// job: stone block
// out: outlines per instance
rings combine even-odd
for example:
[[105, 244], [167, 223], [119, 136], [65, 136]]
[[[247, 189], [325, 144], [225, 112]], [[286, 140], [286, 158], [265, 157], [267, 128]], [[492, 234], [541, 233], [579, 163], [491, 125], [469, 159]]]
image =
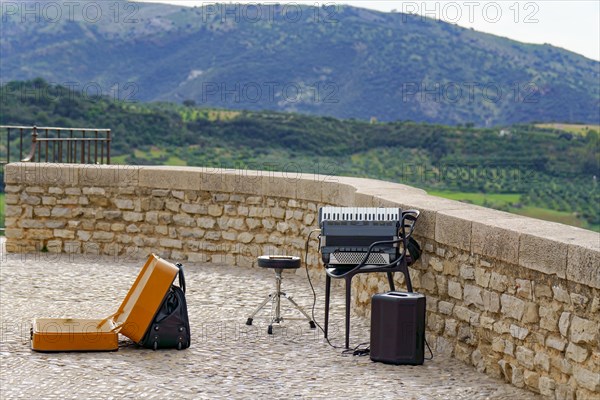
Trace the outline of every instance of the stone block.
[[216, 222], [217, 221], [213, 218], [209, 217], [201, 217], [196, 220], [197, 225], [202, 228], [207, 229], [211, 229], [215, 226]]
[[[127, 233], [138, 233], [140, 232], [140, 228], [136, 225], [134, 224], [130, 224], [125, 228]], [[120, 225], [118, 224], [114, 224], [110, 226], [112, 231], [114, 227], [114, 225]], [[119, 227], [120, 229], [120, 226]]]
[[79, 171], [79, 182], [82, 186], [95, 187], [136, 187], [139, 183], [139, 173], [140, 167], [133, 165], [82, 165]]
[[449, 280], [448, 283], [448, 294], [449, 296], [459, 300], [463, 299], [462, 298], [462, 288], [459, 282]]
[[113, 241], [114, 237], [114, 233], [110, 232], [99, 231], [95, 231], [92, 235], [92, 240], [100, 242], [109, 242]]
[[454, 314], [456, 318], [460, 320], [468, 323], [473, 326], [479, 326], [479, 320], [480, 314], [476, 312], [472, 311], [465, 307], [459, 306], [455, 306], [454, 310]]
[[435, 240], [440, 243], [467, 251], [471, 250], [472, 221], [464, 217], [454, 216], [452, 211], [440, 211], [436, 213], [435, 228]]
[[150, 209], [154, 209], [159, 210], [165, 208], [170, 211], [175, 212], [180, 212], [181, 201], [174, 199], [170, 199], [164, 200], [160, 198], [152, 198], [150, 204]]
[[567, 384], [556, 384], [555, 391], [555, 396], [556, 400], [576, 400], [575, 394], [575, 390], [570, 386]]
[[11, 228], [6, 228], [5, 233], [6, 238], [11, 239], [22, 239], [23, 237], [24, 231], [23, 229]]
[[[57, 199], [54, 197], [46, 196], [42, 196], [42, 204], [45, 205], [56, 205], [57, 203]], [[6, 204], [11, 204], [9, 203], [8, 203]]]
[[443, 295], [447, 295], [447, 279], [446, 277], [442, 275], [436, 274], [435, 277], [436, 284], [438, 289], [438, 295], [443, 296]]
[[568, 280], [583, 284], [600, 290], [600, 275], [598, 272], [598, 267], [600, 264], [600, 254], [597, 233], [582, 230], [575, 233], [576, 236], [581, 236], [579, 243], [588, 243], [584, 245], [574, 244], [569, 244], [567, 260], [566, 275]]
[[549, 398], [553, 398], [554, 396], [555, 382], [552, 378], [545, 376], [543, 376], [539, 378], [539, 386], [538, 386], [540, 393], [544, 396]]
[[566, 357], [574, 361], [579, 363], [583, 363], [587, 358], [589, 353], [587, 349], [583, 347], [577, 345], [571, 342], [567, 345], [566, 352]]
[[497, 293], [486, 290], [482, 290], [483, 310], [495, 313], [500, 310], [500, 297]]
[[592, 314], [598, 314], [596, 313], [600, 312], [600, 297], [595, 296], [593, 300], [590, 308], [592, 309], [590, 310]]
[[519, 234], [503, 227], [494, 226], [490, 220], [485, 220], [482, 222], [473, 221], [472, 251], [477, 254], [514, 264], [518, 261], [519, 241]]
[[104, 211], [102, 214], [103, 218], [109, 220], [114, 220], [120, 218], [124, 214], [120, 211], [108, 210], [109, 211]]
[[246, 244], [251, 243], [255, 236], [248, 232], [243, 232], [238, 235], [238, 241], [240, 241], [242, 243]]
[[457, 333], [458, 323], [455, 319], [448, 319], [445, 321], [445, 325], [443, 335], [451, 337], [455, 337]]
[[542, 352], [538, 351], [536, 351], [533, 362], [536, 367], [541, 369], [547, 372], [550, 370], [550, 359], [548, 355]]
[[560, 286], [556, 285], [554, 285], [553, 287], [552, 285], [552, 290], [554, 297], [555, 300], [561, 302], [568, 304], [570, 304], [570, 297], [568, 291]]
[[57, 207], [53, 207], [51, 212], [51, 216], [57, 218], [69, 218], [72, 216], [72, 212], [71, 208], [56, 206]]
[[550, 286], [540, 283], [536, 282], [535, 281], [533, 285], [534, 289], [535, 297], [538, 298], [552, 298], [553, 295]]
[[[502, 275], [496, 272], [491, 272], [491, 275], [489, 279], [489, 287], [494, 290], [500, 292], [504, 292], [507, 290], [508, 284], [508, 277], [504, 275]], [[484, 286], [482, 285], [478, 282], [479, 286]], [[477, 278], [477, 270], [476, 272], [476, 280]]]
[[538, 234], [527, 234], [523, 233], [520, 238], [519, 255], [519, 265], [537, 271], [550, 275], [555, 275], [561, 278], [566, 278], [567, 254], [568, 246], [566, 243], [550, 239], [542, 233]]
[[134, 209], [134, 205], [133, 200], [129, 199], [113, 199], [113, 202], [117, 208], [125, 210], [132, 210]]
[[438, 304], [438, 309], [441, 314], [447, 315], [451, 315], [453, 311], [454, 305], [453, 303], [448, 302], [444, 301], [440, 301]]
[[536, 303], [532, 302], [528, 302], [525, 307], [525, 310], [521, 321], [524, 323], [529, 324], [537, 323], [539, 320], [538, 306]]
[[235, 241], [236, 241], [238, 237], [238, 233], [234, 231], [223, 231], [222, 233], [222, 237], [224, 240]]
[[520, 279], [516, 279], [516, 292], [517, 296], [526, 299], [532, 299], [532, 282], [529, 280]]
[[21, 228], [29, 229], [34, 228], [42, 228], [46, 227], [46, 226], [42, 220], [32, 219], [20, 219], [18, 225]]
[[444, 329], [444, 319], [438, 315], [433, 313], [429, 313], [427, 319], [427, 326], [428, 330], [429, 330], [436, 333], [436, 334], [440, 334]]
[[187, 227], [191, 227], [195, 225], [195, 219], [185, 214], [178, 214], [173, 216], [173, 222], [175, 225]]
[[33, 210], [33, 215], [35, 215], [37, 217], [49, 217], [50, 215], [50, 208], [46, 207], [35, 207]]
[[87, 196], [90, 195], [101, 196], [105, 196], [106, 192], [104, 188], [98, 187], [84, 187], [82, 191], [83, 194]]
[[75, 238], [75, 234], [73, 231], [69, 230], [59, 229], [55, 229], [54, 232], [54, 236], [58, 238], [70, 239], [74, 239]]
[[[80, 196], [82, 193], [80, 188], [76, 187], [70, 187], [65, 189], [65, 194], [69, 195]], [[37, 192], [39, 193], [43, 193], [43, 188], [42, 191]]]
[[205, 239], [215, 241], [219, 240], [221, 237], [221, 232], [217, 231], [208, 231], [205, 235]]
[[154, 189], [197, 190], [201, 189], [201, 180], [203, 169], [199, 168], [175, 167], [144, 166], [139, 168], [139, 186]]
[[596, 322], [578, 317], [579, 316], [573, 316], [571, 323], [570, 330], [570, 340], [575, 343], [583, 343], [596, 344], [598, 334], [599, 326], [598, 322]]
[[536, 373], [525, 369], [523, 374], [525, 385], [529, 388], [534, 390], [538, 390], [539, 384], [539, 380], [540, 376]]
[[76, 186], [78, 183], [78, 172], [79, 166], [75, 164], [63, 164], [33, 163], [12, 163], [6, 165], [4, 171], [4, 180], [7, 185], [16, 184], [24, 184], [28, 186], [40, 185], [45, 186]]
[[211, 216], [218, 217], [222, 215], [223, 215], [223, 206], [214, 204], [212, 204], [208, 206], [208, 214]]
[[516, 320], [520, 321], [524, 313], [525, 309], [525, 302], [522, 300], [510, 295], [502, 294], [500, 297], [502, 307], [501, 312], [507, 316]]
[[511, 324], [509, 330], [510, 328], [510, 334], [515, 338], [520, 340], [524, 340], [528, 335], [530, 331], [526, 328], [513, 324]]
[[464, 288], [464, 292], [463, 296], [464, 298], [464, 302], [467, 306], [472, 304], [476, 306], [481, 309], [484, 305], [482, 297], [482, 290], [480, 287], [466, 284]]
[[443, 261], [436, 257], [430, 257], [429, 260], [429, 264], [435, 272], [442, 272], [444, 267], [443, 266]]
[[589, 301], [589, 300], [586, 296], [576, 293], [570, 293], [571, 304], [574, 306], [576, 311], [581, 312], [585, 312], [586, 307]]
[[600, 392], [600, 374], [583, 367], [574, 364], [573, 369], [573, 375], [577, 383], [586, 389], [595, 392]]
[[207, 214], [208, 210], [207, 206], [203, 204], [194, 204], [185, 203], [181, 204], [181, 210], [186, 213], [191, 214]]
[[139, 222], [144, 221], [145, 217], [143, 213], [127, 211], [123, 213], [123, 219], [128, 222]]
[[168, 248], [182, 249], [183, 245], [182, 241], [178, 239], [170, 239], [164, 238], [159, 240], [159, 242], [160, 246]]
[[168, 196], [170, 191], [167, 189], [156, 189], [151, 191], [151, 195], [154, 197], [166, 197]]
[[560, 337], [555, 335], [550, 335], [546, 340], [546, 346], [557, 350], [561, 352], [566, 348], [567, 342], [566, 340]]
[[522, 365], [531, 371], [534, 367], [534, 351], [523, 346], [517, 346], [515, 355], [517, 360]]
[[568, 329], [570, 325], [570, 323], [571, 313], [567, 312], [563, 312], [560, 317], [558, 324], [559, 331], [563, 337], [568, 337]]
[[464, 264], [460, 266], [460, 277], [466, 280], [474, 280], [475, 278], [475, 271], [474, 267], [471, 266], [466, 264]]

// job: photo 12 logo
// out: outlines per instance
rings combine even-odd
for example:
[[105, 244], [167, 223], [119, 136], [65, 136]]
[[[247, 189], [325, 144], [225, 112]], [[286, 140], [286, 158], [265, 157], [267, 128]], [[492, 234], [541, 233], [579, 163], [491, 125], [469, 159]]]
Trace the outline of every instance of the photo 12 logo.
[[70, 81], [60, 82], [34, 82], [9, 82], [4, 84], [0, 81], [0, 98], [4, 100], [16, 97], [22, 102], [27, 102], [32, 98], [36, 101], [43, 101], [52, 102], [67, 101], [74, 102], [79, 95], [84, 101], [96, 101], [103, 98], [118, 102], [133, 103], [138, 103], [137, 97], [140, 92], [140, 86], [135, 82], [112, 82], [105, 84], [93, 81], [85, 82]]
[[230, 22], [239, 23], [243, 22], [248, 23], [271, 23], [275, 22], [296, 23], [303, 21], [313, 23], [323, 23], [330, 24], [338, 22], [337, 16], [339, 9], [339, 5], [333, 2], [323, 3], [305, 3], [285, 2], [281, 3], [271, 2], [252, 2], [224, 3], [207, 2], [202, 4], [198, 12], [200, 15], [203, 23], [219, 22], [224, 23]]
[[1, 22], [6, 23], [10, 21], [24, 23], [48, 23], [71, 22], [78, 21], [88, 23], [118, 23], [131, 24], [140, 22], [137, 15], [140, 5], [134, 2], [120, 1], [104, 1], [100, 2], [92, 1], [0, 1], [0, 8]]
[[538, 86], [533, 82], [515, 82], [511, 84], [505, 84], [494, 82], [430, 82], [417, 81], [413, 82], [404, 82], [401, 84], [400, 91], [403, 103], [413, 102], [424, 103], [430, 102], [435, 103], [472, 103], [481, 101], [485, 103], [499, 103], [503, 101], [508, 101], [516, 103], [538, 103], [540, 98], [540, 91]]
[[410, 22], [409, 16], [421, 15], [421, 20], [428, 18], [443, 21], [449, 23], [468, 23], [483, 22], [493, 24], [510, 20], [515, 23], [522, 23], [531, 24], [539, 22], [538, 18], [540, 7], [537, 2], [525, 1], [500, 2], [490, 1], [466, 1], [462, 2], [450, 1], [423, 1], [419, 2], [407, 1], [402, 1], [400, 11], [404, 14], [402, 22]]
[[281, 103], [285, 104], [294, 103], [310, 103], [314, 104], [323, 103], [339, 103], [339, 86], [334, 82], [316, 82], [312, 83], [296, 82], [279, 82], [271, 81], [269, 82], [245, 82], [241, 83], [237, 82], [233, 83], [227, 82], [202, 82], [202, 89], [201, 102], [206, 103]]

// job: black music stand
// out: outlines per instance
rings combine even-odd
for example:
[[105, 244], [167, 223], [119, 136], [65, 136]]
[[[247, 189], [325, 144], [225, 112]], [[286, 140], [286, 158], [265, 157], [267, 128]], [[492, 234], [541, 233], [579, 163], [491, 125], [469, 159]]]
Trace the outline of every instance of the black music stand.
[[368, 273], [383, 272], [387, 273], [390, 291], [395, 291], [395, 285], [393, 279], [393, 272], [403, 272], [408, 292], [412, 292], [412, 285], [409, 273], [408, 266], [413, 264], [417, 260], [412, 258], [411, 254], [407, 252], [408, 244], [420, 212], [411, 210], [403, 213], [401, 225], [402, 250], [398, 257], [397, 262], [392, 266], [384, 267], [376, 265], [365, 265], [360, 268], [355, 269], [357, 265], [353, 265], [335, 266], [325, 265], [326, 277], [324, 337], [328, 337], [329, 312], [331, 285], [331, 279], [345, 279], [346, 298], [345, 299], [345, 348], [349, 350], [350, 316], [351, 288], [352, 277], [360, 273]]

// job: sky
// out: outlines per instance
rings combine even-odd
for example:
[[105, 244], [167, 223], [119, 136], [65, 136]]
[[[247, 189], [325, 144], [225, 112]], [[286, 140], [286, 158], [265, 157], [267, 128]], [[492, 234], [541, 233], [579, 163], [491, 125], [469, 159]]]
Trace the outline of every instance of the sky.
[[[226, 2], [234, 4], [242, 4], [246, 3], [281, 4], [289, 3], [311, 5], [347, 4], [354, 6], [388, 12], [393, 10], [422, 15], [482, 31], [524, 42], [541, 44], [546, 43], [578, 53], [592, 59], [600, 61], [600, 0], [574, 1], [549, 0], [541, 1], [515, 1], [511, 0], [485, 1], [460, 0], [456, 1], [443, 0], [439, 1], [364, 0], [324, 1], [297, 0], [293, 1], [277, 0], [269, 1], [235, 0]], [[156, 2], [187, 6], [203, 6], [223, 1], [178, 0], [142, 0], [146, 2]]]

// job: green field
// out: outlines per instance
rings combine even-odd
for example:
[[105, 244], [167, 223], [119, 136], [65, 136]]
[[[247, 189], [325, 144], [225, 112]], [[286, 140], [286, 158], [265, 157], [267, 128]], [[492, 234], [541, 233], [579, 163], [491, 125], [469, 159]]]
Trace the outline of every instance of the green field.
[[445, 191], [427, 190], [428, 193], [432, 195], [449, 199], [473, 204], [483, 206], [495, 208], [512, 207], [519, 204], [521, 195], [519, 194], [496, 194], [474, 193], [463, 192]]
[[524, 216], [548, 221], [561, 223], [595, 231], [600, 233], [600, 225], [596, 225], [590, 224], [578, 217], [573, 213], [554, 210], [546, 208], [530, 206], [524, 206], [520, 204], [521, 194], [493, 194], [462, 192], [443, 191], [427, 190], [428, 194], [444, 198], [501, 210]]
[[584, 136], [591, 130], [595, 130], [596, 132], [600, 132], [600, 125], [589, 125], [577, 124], [555, 123], [548, 123], [546, 124], [536, 124], [535, 126], [539, 128], [548, 129], [553, 129]]

